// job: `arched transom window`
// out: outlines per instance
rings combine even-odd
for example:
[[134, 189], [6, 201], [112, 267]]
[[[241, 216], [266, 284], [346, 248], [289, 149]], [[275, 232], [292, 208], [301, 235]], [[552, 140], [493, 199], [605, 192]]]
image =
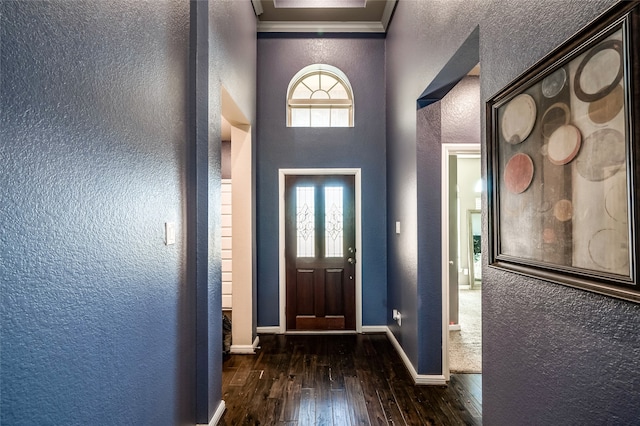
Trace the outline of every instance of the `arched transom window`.
[[354, 127], [354, 104], [351, 86], [345, 74], [337, 68], [326, 64], [314, 64], [304, 68], [294, 76], [289, 85], [287, 95], [287, 127]]

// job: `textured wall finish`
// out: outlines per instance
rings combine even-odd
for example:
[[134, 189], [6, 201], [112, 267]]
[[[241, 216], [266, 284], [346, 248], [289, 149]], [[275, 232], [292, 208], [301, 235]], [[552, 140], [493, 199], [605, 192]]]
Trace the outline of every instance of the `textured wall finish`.
[[[187, 81], [189, 41], [189, 3], [184, 1], [142, 2], [100, 2], [93, 1], [53, 2], [4, 1], [0, 5], [1, 72], [1, 211], [2, 299], [1, 364], [2, 402], [0, 423], [8, 425], [33, 424], [177, 424], [193, 422], [195, 340], [194, 295], [185, 278], [184, 201], [184, 147], [187, 134]], [[176, 222], [176, 245], [164, 245], [164, 222]]]
[[[258, 130], [258, 204], [259, 284], [259, 326], [274, 326], [279, 324], [278, 227], [278, 168], [362, 168], [362, 247], [363, 325], [378, 325], [386, 323], [386, 255], [385, 156], [384, 39], [267, 38], [258, 40]], [[304, 67], [316, 63], [324, 63], [338, 67], [347, 75], [353, 88], [355, 100], [355, 126], [351, 128], [287, 128], [285, 119], [286, 91], [291, 78]]]
[[441, 127], [442, 134], [441, 139], [442, 143], [480, 143], [481, 137], [481, 115], [480, 86], [479, 77], [473, 76], [467, 76], [460, 81], [441, 101], [442, 116]]
[[[251, 3], [224, 0], [208, 3], [183, 0], [141, 1], [109, 1], [0, 1], [0, 48], [2, 68], [0, 78], [0, 153], [4, 163], [0, 169], [1, 339], [1, 425], [149, 424], [164, 425], [207, 423], [221, 402], [221, 355], [219, 191], [220, 169], [220, 87], [223, 83], [252, 122], [255, 118], [256, 32]], [[165, 245], [164, 223], [176, 223], [176, 245]], [[202, 31], [197, 44], [195, 28]]]
[[[487, 268], [485, 263], [483, 273], [483, 422], [488, 425], [589, 424], [635, 424], [640, 416], [640, 391], [636, 383], [640, 380], [640, 306], [631, 303]], [[389, 211], [398, 216], [412, 216], [413, 203], [392, 196], [405, 178], [411, 185], [420, 175], [402, 162], [421, 145], [412, 134], [415, 130], [415, 98], [442, 68], [471, 31], [480, 25], [481, 99], [482, 104], [526, 69], [614, 3], [610, 0], [574, 1], [559, 3], [553, 0], [535, 2], [507, 1], [399, 1], [387, 38], [387, 103]], [[414, 266], [409, 262], [394, 267], [391, 263], [396, 258], [410, 259], [403, 253], [412, 246], [389, 244], [390, 281], [406, 274], [413, 274]], [[413, 284], [398, 281], [401, 288], [390, 292], [390, 298], [414, 292]], [[431, 318], [432, 305], [423, 306], [408, 314]], [[420, 346], [420, 363], [426, 362], [431, 351], [440, 351], [437, 347]], [[439, 202], [432, 206], [424, 199], [418, 199], [418, 205], [426, 209], [440, 209]], [[438, 145], [427, 155], [440, 155]], [[487, 228], [486, 216], [483, 220], [484, 236]], [[417, 343], [402, 341], [410, 347]]]
[[[221, 131], [222, 87], [228, 92], [251, 125], [252, 137], [255, 141], [256, 93], [256, 57], [257, 41], [255, 15], [250, 2], [231, 0], [216, 0], [209, 3], [209, 151], [209, 259], [208, 266], [209, 282], [208, 293], [210, 314], [209, 321], [209, 357], [207, 358], [209, 379], [209, 418], [222, 398], [221, 389], [221, 368], [222, 362], [221, 339], [221, 229], [220, 225]], [[256, 291], [254, 287], [253, 294], [253, 317], [255, 322]], [[253, 154], [254, 170], [256, 156]], [[257, 270], [254, 263], [253, 271]]]

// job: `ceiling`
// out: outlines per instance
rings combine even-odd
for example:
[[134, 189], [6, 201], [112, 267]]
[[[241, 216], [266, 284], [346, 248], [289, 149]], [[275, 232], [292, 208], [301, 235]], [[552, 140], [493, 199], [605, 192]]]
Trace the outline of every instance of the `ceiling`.
[[397, 0], [252, 0], [258, 21], [257, 32], [262, 33], [277, 32], [344, 33], [385, 33], [391, 19]]

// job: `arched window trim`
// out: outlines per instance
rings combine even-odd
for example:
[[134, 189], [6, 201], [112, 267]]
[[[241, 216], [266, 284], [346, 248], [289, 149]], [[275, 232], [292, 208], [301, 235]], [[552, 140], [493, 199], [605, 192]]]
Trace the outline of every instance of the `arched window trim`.
[[[286, 123], [287, 127], [292, 127], [292, 109], [304, 107], [307, 108], [323, 108], [335, 106], [335, 107], [348, 109], [349, 113], [349, 127], [354, 127], [354, 97], [352, 88], [348, 78], [341, 70], [336, 67], [325, 64], [312, 64], [301, 69], [291, 80], [287, 88], [286, 111]], [[328, 75], [337, 80], [336, 84], [341, 84], [346, 91], [348, 99], [292, 99], [293, 93], [302, 81], [310, 76], [318, 74], [323, 74]]]

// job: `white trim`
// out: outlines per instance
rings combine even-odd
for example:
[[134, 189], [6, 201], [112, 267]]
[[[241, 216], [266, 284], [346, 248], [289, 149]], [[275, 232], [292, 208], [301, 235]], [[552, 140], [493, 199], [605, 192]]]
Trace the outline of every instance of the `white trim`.
[[461, 327], [460, 324], [449, 324], [449, 331], [461, 331]]
[[284, 333], [286, 335], [353, 335], [358, 333], [354, 330], [291, 330]]
[[442, 244], [442, 316], [442, 374], [446, 381], [450, 379], [449, 356], [449, 332], [450, 328], [449, 321], [449, 300], [450, 296], [449, 291], [449, 240], [448, 236], [449, 230], [449, 166], [448, 157], [453, 154], [477, 154], [481, 152], [481, 147], [479, 143], [470, 144], [468, 143], [460, 144], [442, 143], [441, 169], [442, 175], [441, 181], [442, 185], [441, 192], [441, 227], [442, 236], [441, 240]]
[[259, 343], [259, 336], [256, 336], [252, 344], [253, 345], [231, 345], [230, 348], [230, 353], [233, 354], [253, 354], [255, 353], [255, 349], [258, 347]]
[[283, 335], [286, 331], [286, 315], [285, 311], [286, 303], [286, 269], [285, 246], [285, 175], [353, 175], [355, 187], [355, 213], [356, 227], [355, 231], [356, 257], [356, 286], [355, 290], [356, 316], [356, 327], [355, 332], [360, 333], [362, 329], [362, 259], [364, 248], [362, 247], [361, 232], [361, 168], [301, 168], [299, 169], [279, 169], [279, 312], [279, 326], [278, 333]]
[[388, 327], [385, 325], [379, 325], [375, 326], [362, 326], [361, 329], [361, 333], [385, 333], [388, 331]]
[[267, 326], [263, 327], [257, 327], [255, 331], [259, 334], [277, 334], [281, 333], [280, 328], [279, 326]]
[[206, 424], [199, 424], [196, 426], [213, 426], [217, 425], [225, 411], [226, 407], [225, 401], [221, 400], [217, 408], [208, 425]]
[[254, 354], [255, 350], [253, 345], [231, 345], [230, 348], [230, 353], [233, 354]]
[[388, 0], [386, 3], [382, 18], [381, 19], [381, 23], [385, 31], [385, 33], [387, 29], [393, 13], [397, 0]]
[[260, 0], [251, 0], [254, 10], [256, 16], [258, 16], [264, 13], [264, 10]]
[[384, 33], [386, 29], [382, 22], [376, 21], [370, 21], [356, 22], [358, 21], [346, 22], [318, 21], [291, 21], [287, 22], [275, 21], [257, 22], [257, 32], [262, 33], [278, 32], [282, 33], [299, 32], [311, 32], [315, 33], [319, 32], [330, 33], [348, 33], [352, 32], [365, 33]]
[[386, 333], [388, 338], [400, 356], [403, 361], [413, 380], [415, 385], [447, 385], [448, 379], [443, 375], [424, 375], [418, 374], [408, 357], [390, 329], [387, 327]]

